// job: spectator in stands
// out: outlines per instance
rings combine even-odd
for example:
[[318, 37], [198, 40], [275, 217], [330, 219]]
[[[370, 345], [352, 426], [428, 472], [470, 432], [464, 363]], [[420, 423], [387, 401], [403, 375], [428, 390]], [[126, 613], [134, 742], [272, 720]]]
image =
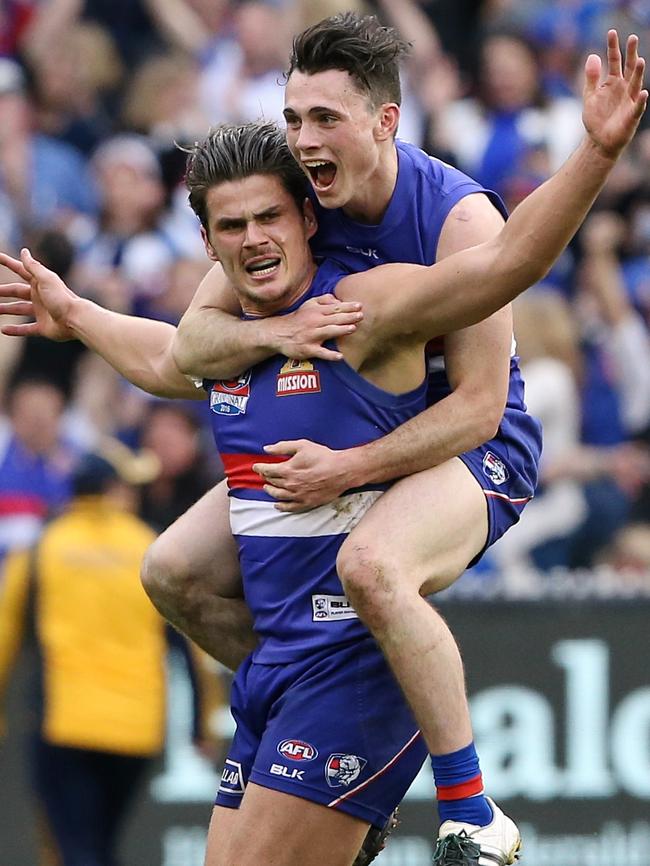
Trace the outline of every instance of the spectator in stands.
[[601, 466], [611, 466], [611, 477], [595, 477], [585, 487], [589, 506], [589, 519], [574, 540], [571, 564], [577, 567], [590, 565], [596, 552], [607, 544], [630, 518], [632, 507], [648, 480], [648, 448], [630, 443], [632, 437], [642, 433], [650, 423], [650, 338], [646, 324], [632, 303], [620, 257], [627, 238], [631, 240], [633, 232], [615, 213], [603, 212], [591, 216], [580, 234], [583, 256], [578, 283], [577, 310], [581, 324], [584, 371], [582, 386], [582, 441], [601, 455]]
[[233, 27], [231, 36], [216, 40], [210, 53], [204, 60], [200, 89], [204, 110], [211, 123], [230, 121], [238, 123], [261, 118], [283, 122], [284, 93], [281, 85], [291, 38], [291, 18], [284, 13], [289, 0], [240, 0], [233, 8]]
[[183, 53], [174, 53], [160, 56], [155, 56], [145, 61], [136, 71], [125, 95], [122, 111], [122, 120], [129, 129], [147, 136], [161, 148], [173, 146], [175, 142], [193, 141], [204, 134], [210, 123], [199, 102], [199, 64], [191, 57]]
[[0, 598], [0, 684], [5, 682], [20, 641], [20, 629], [32, 604], [35, 634], [40, 651], [42, 694], [32, 750], [34, 792], [45, 814], [60, 866], [115, 866], [118, 834], [146, 770], [163, 745], [165, 714], [165, 625], [143, 592], [139, 577], [140, 561], [154, 534], [133, 512], [137, 498], [134, 485], [152, 479], [158, 464], [151, 455], [134, 455], [114, 441], [100, 453], [86, 455], [79, 463], [73, 477], [74, 498], [65, 513], [49, 524], [31, 550], [16, 552], [8, 558]]
[[540, 467], [540, 482], [535, 496], [517, 526], [493, 547], [493, 561], [512, 579], [524, 573], [527, 567], [546, 569], [556, 566], [566, 566], [569, 560], [570, 539], [586, 517], [587, 508], [581, 483], [560, 468], [569, 463], [580, 447], [581, 410], [578, 383], [581, 363], [577, 328], [568, 302], [556, 292], [546, 289], [528, 293], [513, 305], [518, 354], [521, 360], [522, 376], [526, 384], [526, 402], [529, 411], [541, 420], [544, 433], [544, 445]]
[[141, 61], [153, 53], [164, 51], [169, 45], [166, 35], [161, 30], [155, 12], [160, 7], [171, 7], [172, 12], [183, 11], [187, 4], [184, 0], [162, 3], [158, 0], [48, 0], [39, 5], [29, 34], [28, 45], [30, 52], [42, 53], [62, 38], [69, 27], [82, 20], [97, 23], [108, 31], [120, 53], [121, 59], [127, 69], [132, 69]]
[[[16, 379], [40, 377], [43, 371], [47, 371], [48, 379], [56, 383], [67, 396], [70, 394], [76, 374], [77, 364], [81, 356], [86, 353], [85, 347], [77, 341], [55, 343], [33, 335], [23, 341], [13, 374]], [[49, 267], [64, 279], [70, 278], [75, 254], [72, 244], [62, 232], [48, 229], [43, 231], [37, 231], [27, 238], [30, 249], [38, 250], [45, 261], [49, 262]]]
[[646, 593], [649, 587], [648, 578], [650, 574], [650, 522], [633, 521], [619, 530], [598, 558], [598, 564], [610, 566], [624, 581], [645, 587]]
[[[544, 448], [540, 470], [540, 483], [535, 498], [517, 526], [493, 550], [494, 561], [512, 577], [522, 572], [522, 566], [533, 565], [544, 570], [559, 567], [590, 566], [627, 518], [632, 500], [645, 480], [650, 479], [650, 452], [624, 437], [600, 442], [584, 441], [581, 390], [584, 386], [586, 357], [581, 352], [579, 323], [569, 303], [558, 294], [547, 289], [530, 292], [515, 303], [515, 327], [528, 408], [543, 422]], [[612, 351], [609, 368], [617, 372], [621, 396], [628, 390], [629, 415], [639, 418], [648, 401], [650, 359], [647, 333], [627, 302], [616, 277], [616, 262], [609, 261], [616, 238], [610, 214], [596, 214], [583, 229], [583, 246], [595, 256], [587, 255], [582, 269], [593, 273], [592, 291], [598, 294], [609, 321], [606, 343]], [[602, 410], [601, 421], [612, 410], [610, 402]], [[636, 375], [633, 368], [635, 360], [640, 363]]]
[[176, 243], [162, 224], [165, 207], [165, 192], [158, 158], [146, 138], [133, 134], [121, 134], [105, 140], [93, 156], [92, 162], [101, 199], [101, 216], [91, 239], [81, 246], [77, 281], [87, 294], [108, 308], [129, 312], [138, 298], [154, 295], [164, 283], [165, 274], [177, 255]]
[[195, 405], [187, 408], [180, 404], [161, 402], [152, 404], [142, 430], [142, 444], [158, 457], [161, 467], [160, 475], [143, 489], [141, 516], [158, 531], [162, 531], [183, 514], [223, 475], [221, 464], [213, 448], [202, 449], [201, 424]]
[[205, 257], [199, 259], [185, 256], [175, 260], [168, 270], [163, 284], [159, 293], [153, 297], [144, 299], [142, 303], [135, 303], [134, 314], [167, 322], [177, 325], [182, 315], [187, 309], [197, 287], [209, 269], [209, 263], [206, 264]]
[[[647, 163], [643, 167], [644, 181], [638, 184], [624, 202], [622, 208], [626, 225], [621, 242], [621, 263], [622, 277], [631, 302], [643, 318], [647, 326], [650, 327], [650, 147], [648, 147]], [[650, 145], [650, 130], [646, 133], [648, 145]]]
[[52, 383], [44, 379], [16, 381], [8, 397], [7, 416], [0, 420], [0, 564], [10, 550], [32, 544], [40, 531], [47, 517], [61, 509], [68, 500], [70, 492], [70, 476], [76, 455], [62, 440], [62, 417], [65, 404], [63, 393]]
[[97, 208], [94, 187], [82, 155], [75, 148], [33, 130], [32, 106], [27, 94], [25, 76], [20, 66], [14, 60], [0, 57], [0, 194], [8, 197], [21, 229], [47, 225], [64, 228], [70, 224], [76, 214], [93, 214]]
[[[426, 11], [414, 0], [376, 0], [378, 17], [397, 30], [413, 47], [400, 72], [402, 96], [398, 137], [422, 147], [438, 156], [448, 156], [447, 152], [443, 153], [436, 147], [427, 128], [426, 114], [436, 114], [444, 92], [445, 96], [444, 105], [452, 95], [447, 92], [448, 74], [457, 74], [457, 68], [443, 48], [438, 33]], [[453, 88], [453, 96], [457, 95], [457, 89]]]
[[[608, 371], [613, 392], [611, 402], [595, 417], [590, 416], [597, 409], [593, 400], [585, 407], [587, 436], [592, 440], [597, 426], [603, 436], [603, 428], [617, 423], [618, 429], [610, 433], [611, 438], [626, 439], [650, 426], [650, 335], [643, 313], [650, 313], [650, 201], [639, 196], [630, 208], [630, 217], [627, 222], [615, 213], [606, 211], [594, 214], [588, 219], [580, 234], [583, 257], [579, 283], [579, 302], [583, 318], [605, 358], [600, 366]], [[626, 250], [628, 255], [621, 257]]]
[[0, 55], [9, 56], [17, 55], [22, 46], [23, 39], [28, 29], [37, 7], [37, 0], [3, 0], [0, 10]]
[[117, 50], [108, 33], [98, 25], [87, 21], [71, 24], [46, 51], [34, 52], [28, 61], [33, 80], [33, 89], [35, 108], [35, 124], [41, 132], [74, 146], [87, 156], [113, 131], [114, 119], [109, 116], [112, 95], [116, 92], [124, 72]]
[[481, 51], [480, 76], [475, 97], [452, 101], [442, 113], [438, 126], [439, 144], [455, 153], [460, 167], [476, 178], [485, 186], [501, 193], [511, 207], [556, 169], [578, 143], [580, 135], [581, 113], [579, 101], [572, 97], [549, 99], [540, 89], [540, 71], [534, 49], [519, 33], [506, 31], [490, 33], [484, 40]]

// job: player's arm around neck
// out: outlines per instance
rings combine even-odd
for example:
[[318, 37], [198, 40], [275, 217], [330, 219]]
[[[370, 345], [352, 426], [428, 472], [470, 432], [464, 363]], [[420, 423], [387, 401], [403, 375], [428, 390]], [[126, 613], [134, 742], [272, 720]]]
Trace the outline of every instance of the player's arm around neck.
[[204, 278], [180, 323], [173, 342], [173, 355], [178, 368], [187, 375], [208, 379], [224, 379], [238, 376], [256, 364], [277, 353], [299, 361], [317, 357], [328, 360], [340, 360], [340, 353], [322, 346], [325, 341], [334, 340], [350, 332], [362, 318], [361, 305], [353, 299], [343, 304], [332, 295], [324, 295], [311, 299], [290, 314], [265, 318], [242, 320], [240, 305], [221, 268], [217, 263]]
[[267, 320], [241, 321], [241, 308], [220, 264], [215, 264], [201, 282], [187, 310], [182, 317], [173, 340], [172, 352], [179, 369], [186, 375], [209, 379], [224, 379], [239, 375], [250, 367], [273, 354], [267, 335], [268, 325]]

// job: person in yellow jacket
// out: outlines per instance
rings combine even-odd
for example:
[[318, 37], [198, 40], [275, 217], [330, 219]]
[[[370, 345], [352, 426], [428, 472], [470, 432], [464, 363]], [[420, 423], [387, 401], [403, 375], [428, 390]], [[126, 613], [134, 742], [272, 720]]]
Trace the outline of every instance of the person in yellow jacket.
[[46, 526], [34, 548], [8, 556], [0, 582], [0, 695], [15, 659], [28, 613], [31, 609], [39, 659], [39, 725], [34, 741], [33, 782], [62, 866], [115, 866], [116, 838], [133, 796], [152, 759], [161, 752], [165, 730], [165, 624], [143, 591], [139, 576], [142, 557], [155, 535], [133, 512], [137, 500], [132, 482], [150, 481], [154, 468], [122, 452], [114, 442], [111, 451], [83, 457], [73, 477], [73, 499], [65, 512]]

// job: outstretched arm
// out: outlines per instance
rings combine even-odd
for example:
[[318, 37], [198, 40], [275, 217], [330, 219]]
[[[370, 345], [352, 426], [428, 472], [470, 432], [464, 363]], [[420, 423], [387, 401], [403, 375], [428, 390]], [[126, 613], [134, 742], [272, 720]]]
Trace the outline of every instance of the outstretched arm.
[[[495, 311], [542, 276], [578, 227], [625, 145], [630, 141], [645, 107], [648, 93], [641, 90], [644, 63], [636, 56], [637, 37], [629, 39], [626, 66], [623, 74], [617, 35], [613, 30], [608, 35], [608, 77], [600, 86], [600, 60], [592, 55], [587, 62], [584, 121], [588, 133], [584, 143], [559, 174], [523, 203], [497, 238], [450, 257], [430, 268], [405, 265], [390, 265], [344, 279], [340, 285], [365, 301], [367, 317], [362, 327], [383, 344], [390, 333], [403, 334], [406, 323], [417, 341], [457, 329], [493, 313], [487, 320], [447, 338], [457, 347], [447, 356], [448, 377], [454, 389], [451, 395], [387, 436], [359, 448], [337, 453], [308, 441], [274, 443], [268, 453], [291, 455], [290, 461], [255, 466], [268, 483], [266, 490], [280, 500], [280, 510], [297, 510], [323, 504], [350, 487], [373, 481], [384, 481], [433, 466], [492, 437], [500, 419], [491, 410], [503, 406], [507, 385], [507, 344], [510, 338], [509, 310]], [[481, 343], [482, 369], [488, 372], [485, 395], [489, 399], [476, 402], [485, 424], [468, 411], [482, 380], [476, 373], [476, 348]], [[486, 236], [466, 237], [456, 250], [486, 241]], [[388, 275], [383, 293], [375, 281], [380, 271]], [[446, 437], [440, 423], [445, 418], [447, 430], [459, 430], [459, 437]], [[481, 441], [472, 441], [472, 435], [479, 429], [484, 431]], [[539, 211], [533, 197], [541, 198]], [[368, 295], [362, 286], [367, 279]], [[397, 279], [401, 290], [394, 291]], [[469, 196], [479, 202], [484, 197]]]
[[15, 300], [0, 305], [0, 313], [32, 317], [35, 321], [2, 326], [2, 333], [12, 336], [39, 335], [57, 341], [78, 339], [90, 349], [100, 355], [122, 376], [143, 390], [160, 397], [195, 399], [205, 399], [205, 393], [193, 385], [177, 368], [171, 353], [171, 346], [175, 328], [165, 323], [116, 313], [78, 296], [68, 288], [58, 276], [33, 258], [27, 250], [22, 250], [20, 261], [0, 252], [0, 263], [12, 271], [27, 283], [14, 283], [3, 286], [2, 294]]
[[221, 266], [217, 264], [209, 272], [200, 285], [188, 309], [180, 321], [173, 343], [173, 355], [178, 368], [185, 374], [208, 379], [222, 379], [236, 376], [276, 353], [297, 360], [312, 358], [341, 360], [340, 352], [323, 347], [323, 342], [340, 338], [353, 332], [362, 317], [361, 304], [353, 300], [343, 302], [331, 295], [326, 295], [310, 300], [294, 312], [285, 316], [242, 321], [239, 317], [241, 310], [233, 292], [227, 282]]
[[[616, 30], [608, 33], [608, 74], [600, 83], [601, 62], [597, 55], [590, 55], [586, 62], [583, 117], [586, 133], [583, 141], [558, 172], [527, 197], [515, 210], [503, 229], [493, 240], [452, 256], [429, 268], [413, 265], [387, 265], [368, 273], [351, 276], [340, 282], [342, 299], [352, 293], [364, 302], [371, 328], [367, 341], [369, 350], [396, 335], [411, 335], [415, 343], [480, 321], [508, 303], [527, 288], [542, 279], [578, 229], [623, 151], [634, 135], [646, 106], [648, 93], [642, 89], [645, 62], [637, 55], [638, 37], [629, 36], [625, 67], [621, 69], [621, 55]], [[401, 288], [400, 292], [393, 291], [397, 280]]]

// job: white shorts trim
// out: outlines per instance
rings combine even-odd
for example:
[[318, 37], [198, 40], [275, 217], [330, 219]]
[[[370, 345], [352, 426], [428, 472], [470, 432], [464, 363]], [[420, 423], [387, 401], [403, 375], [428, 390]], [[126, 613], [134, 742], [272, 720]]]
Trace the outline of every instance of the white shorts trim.
[[333, 502], [302, 513], [287, 513], [278, 511], [273, 501], [240, 499], [230, 496], [230, 522], [233, 535], [240, 535], [260, 537], [312, 537], [347, 534], [353, 529], [372, 505], [383, 493], [378, 490], [358, 492], [342, 496]]

